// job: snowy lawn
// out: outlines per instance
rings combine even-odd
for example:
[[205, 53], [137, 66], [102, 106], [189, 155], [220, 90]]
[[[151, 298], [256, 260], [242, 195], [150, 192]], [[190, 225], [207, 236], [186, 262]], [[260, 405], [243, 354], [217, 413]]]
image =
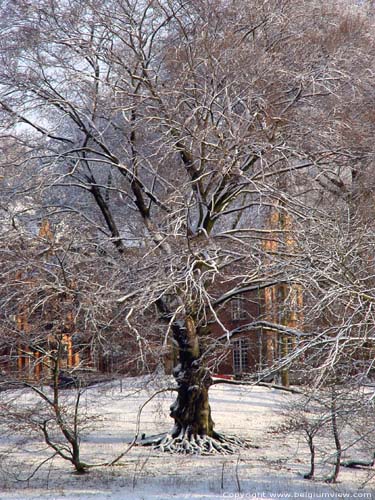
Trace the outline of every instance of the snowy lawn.
[[[254, 446], [233, 456], [173, 456], [156, 452], [149, 448], [133, 447], [117, 466], [92, 469], [89, 474], [81, 476], [73, 474], [69, 463], [56, 458], [40, 469], [30, 481], [24, 481], [33, 466], [47, 457], [49, 453], [41, 439], [15, 437], [3, 432], [0, 437], [0, 479], [1, 483], [0, 499], [103, 500], [143, 499], [147, 500], [245, 498], [263, 499], [284, 498], [375, 498], [373, 471], [342, 469], [336, 486], [322, 482], [304, 480], [301, 475], [308, 470], [308, 451], [305, 442], [297, 437], [284, 437], [272, 432], [272, 428], [281, 422], [281, 409], [299, 396], [259, 387], [220, 385], [213, 386], [210, 391], [212, 411], [217, 430], [250, 439]], [[84, 462], [97, 463], [113, 459], [127, 448], [126, 444], [133, 438], [137, 424], [137, 412], [140, 405], [150, 397], [154, 390], [172, 384], [168, 379], [129, 378], [88, 388], [82, 398], [82, 411], [95, 417], [83, 434], [82, 457]], [[153, 399], [143, 410], [140, 423], [140, 432], [148, 436], [170, 430], [172, 422], [168, 415], [168, 409], [175, 396], [170, 393], [163, 393]], [[317, 472], [321, 479], [329, 473], [331, 465], [326, 462]], [[33, 397], [29, 393], [13, 391], [21, 403]], [[64, 395], [68, 400], [75, 390], [65, 390]]]

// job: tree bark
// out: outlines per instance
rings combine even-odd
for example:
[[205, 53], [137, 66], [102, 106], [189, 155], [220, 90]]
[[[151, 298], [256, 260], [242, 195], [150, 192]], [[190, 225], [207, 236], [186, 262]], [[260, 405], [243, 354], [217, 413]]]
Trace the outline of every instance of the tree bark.
[[305, 479], [311, 479], [314, 477], [315, 469], [315, 448], [313, 440], [313, 436], [312, 434], [308, 434], [308, 442], [310, 453], [310, 471], [306, 474], [304, 476]]
[[172, 433], [172, 437], [185, 437], [189, 439], [192, 437], [203, 436], [215, 437], [214, 428], [208, 397], [209, 388], [212, 384], [212, 379], [208, 369], [202, 366], [199, 339], [194, 321], [190, 316], [183, 320], [175, 321], [172, 327], [173, 336], [179, 350], [179, 364], [173, 369], [173, 374], [176, 380], [178, 388], [178, 393], [176, 401], [171, 406], [171, 417], [175, 420], [175, 425]]
[[333, 474], [325, 482], [332, 483], [336, 483], [339, 473], [341, 460], [342, 450], [339, 433], [337, 422], [336, 395], [333, 389], [332, 390], [331, 415], [331, 421], [336, 450], [336, 456], [334, 469]]

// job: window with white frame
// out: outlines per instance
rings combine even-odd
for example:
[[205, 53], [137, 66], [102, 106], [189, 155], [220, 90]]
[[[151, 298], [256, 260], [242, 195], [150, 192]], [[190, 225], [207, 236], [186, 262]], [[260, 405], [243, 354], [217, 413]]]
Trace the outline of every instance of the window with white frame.
[[235, 374], [239, 374], [248, 371], [249, 353], [249, 340], [246, 338], [240, 338], [242, 339], [237, 339], [233, 341], [233, 370]]
[[245, 303], [242, 297], [234, 297], [231, 302], [231, 314], [232, 320], [239, 320], [246, 319], [247, 315], [246, 316]]

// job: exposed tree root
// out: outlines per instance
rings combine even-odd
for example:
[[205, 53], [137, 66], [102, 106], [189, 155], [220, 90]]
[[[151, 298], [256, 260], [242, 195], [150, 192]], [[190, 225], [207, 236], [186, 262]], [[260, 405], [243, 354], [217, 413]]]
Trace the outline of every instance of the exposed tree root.
[[145, 446], [152, 446], [157, 450], [174, 454], [215, 455], [213, 454], [226, 455], [232, 455], [242, 448], [247, 448], [251, 446], [249, 441], [238, 438], [235, 436], [219, 434], [215, 432], [213, 437], [207, 436], [191, 435], [190, 437], [185, 433], [182, 432], [174, 438], [172, 434], [164, 434], [156, 436], [152, 436], [139, 441], [139, 444]]

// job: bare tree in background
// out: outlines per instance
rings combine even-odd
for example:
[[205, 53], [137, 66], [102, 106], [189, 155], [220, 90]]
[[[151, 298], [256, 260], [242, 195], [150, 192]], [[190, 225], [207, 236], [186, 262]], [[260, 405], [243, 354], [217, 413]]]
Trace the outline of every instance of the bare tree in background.
[[[262, 326], [300, 340], [290, 352], [286, 349], [282, 367], [301, 354], [315, 353], [317, 372], [341, 355], [352, 341], [342, 336], [356, 317], [358, 346], [362, 345], [371, 329], [367, 321], [373, 300], [369, 284], [373, 272], [360, 248], [369, 247], [371, 224], [351, 222], [350, 239], [345, 236], [347, 208], [371, 167], [373, 148], [371, 139], [373, 118], [368, 105], [372, 98], [371, 76], [374, 47], [371, 21], [360, 8], [341, 2], [270, 1], [265, 2], [177, 1], [108, 1], [99, 6], [97, 2], [44, 0], [36, 6], [23, 1], [6, 3], [2, 11], [0, 93], [2, 136], [19, 154], [12, 162], [12, 174], [7, 176], [8, 162], [3, 163], [8, 220], [18, 232], [44, 216], [56, 222], [64, 235], [78, 225], [82, 237], [97, 247], [97, 267], [116, 269], [106, 295], [123, 308], [124, 326], [137, 330], [137, 339], [146, 341], [153, 328], [137, 329], [141, 317], [153, 311], [155, 322], [164, 321], [167, 329], [160, 341], [165, 347], [171, 337], [179, 356], [174, 372], [179, 392], [170, 412], [175, 422], [173, 432], [155, 443], [163, 450], [190, 452], [232, 452], [240, 442], [215, 431], [207, 395], [212, 380], [205, 362], [214, 345], [210, 337], [210, 324], [218, 321], [229, 342], [231, 334], [220, 321], [220, 308], [232, 298], [279, 285], [299, 284], [306, 294], [305, 333], [280, 321]], [[267, 222], [274, 207], [292, 223], [271, 229]], [[355, 264], [360, 269], [354, 280], [346, 270]], [[269, 251], [266, 241], [277, 242], [276, 250]]]
[[[1, 248], [0, 257], [3, 271], [4, 283], [1, 288], [2, 296], [2, 308], [1, 365], [1, 413], [0, 424], [2, 429], [15, 434], [22, 433], [33, 436], [39, 434], [52, 451], [51, 455], [37, 465], [31, 476], [42, 466], [57, 455], [71, 462], [77, 472], [82, 473], [86, 468], [80, 457], [80, 435], [84, 420], [80, 407], [81, 389], [72, 377], [68, 377], [66, 370], [80, 364], [78, 344], [73, 354], [71, 337], [73, 322], [78, 321], [77, 295], [79, 291], [72, 279], [74, 264], [65, 262], [69, 258], [61, 245], [56, 245], [46, 223], [38, 238], [31, 239], [24, 233], [21, 239], [14, 229], [6, 235], [13, 238], [12, 243]], [[75, 398], [72, 393], [66, 399], [61, 390], [65, 386], [76, 386]], [[7, 391], [7, 389], [19, 389], [16, 393]], [[82, 299], [79, 306], [84, 307]]]

